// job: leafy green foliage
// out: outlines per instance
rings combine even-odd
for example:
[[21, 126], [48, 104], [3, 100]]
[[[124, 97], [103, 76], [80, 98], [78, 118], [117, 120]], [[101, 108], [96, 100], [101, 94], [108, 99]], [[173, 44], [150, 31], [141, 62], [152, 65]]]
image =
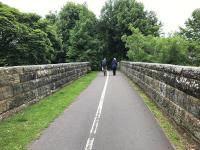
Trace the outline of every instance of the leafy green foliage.
[[190, 40], [188, 46], [188, 58], [190, 65], [200, 66], [200, 46], [199, 42], [195, 41], [191, 40], [193, 41]]
[[90, 61], [93, 69], [98, 70], [101, 61], [105, 56], [109, 62], [114, 56], [119, 61], [123, 59], [129, 59], [133, 61], [158, 62], [164, 63], [188, 65], [200, 65], [200, 9], [195, 9], [191, 16], [186, 22], [186, 27], [181, 29], [180, 33], [175, 34], [167, 38], [160, 37], [160, 30], [161, 24], [158, 20], [154, 12], [150, 11], [145, 11], [143, 4], [138, 2], [135, 0], [108, 0], [102, 10], [100, 18], [98, 20], [92, 12], [88, 10], [87, 5], [81, 5], [70, 2], [66, 3], [60, 12], [51, 12], [43, 18], [36, 14], [32, 13], [23, 13], [0, 2], [0, 66], [21, 65], [53, 63], [59, 63], [83, 61]]
[[50, 18], [49, 20], [47, 19], [43, 19], [38, 22], [38, 25], [39, 29], [40, 29], [46, 33], [49, 40], [50, 40], [52, 49], [53, 49], [53, 54], [51, 58], [51, 63], [63, 63], [66, 61], [62, 59], [62, 56], [65, 55], [64, 50], [63, 52], [62, 39], [59, 33], [58, 34], [58, 29], [56, 25], [56, 22], [53, 22]]
[[48, 21], [35, 14], [29, 13], [31, 14], [22, 13], [15, 9], [1, 3], [0, 4], [0, 49], [1, 47], [0, 54], [0, 66], [18, 65], [41, 64], [55, 62], [59, 62], [55, 55], [62, 50], [62, 46], [61, 39], [57, 33], [55, 26], [51, 25]]
[[60, 16], [59, 25], [63, 40], [63, 44], [67, 57], [67, 61], [71, 61], [75, 62], [80, 61], [87, 61], [91, 62], [92, 66], [93, 69], [97, 69], [99, 65], [99, 56], [101, 53], [101, 41], [98, 35], [98, 31], [96, 29], [97, 24], [97, 20], [94, 14], [88, 10], [88, 9], [85, 5], [81, 5], [72, 3], [67, 3], [61, 11], [59, 15]]
[[159, 43], [161, 44], [163, 48], [161, 50], [162, 56], [160, 62], [170, 64], [176, 64], [187, 65], [188, 63], [187, 58], [188, 42], [184, 39], [178, 36], [174, 36], [174, 37], [167, 38], [163, 38], [163, 43]]
[[129, 50], [127, 54], [128, 58], [132, 61], [154, 62], [157, 62], [171, 64], [177, 64], [186, 65], [190, 64], [188, 55], [189, 43], [185, 38], [178, 36], [178, 35], [166, 38], [162, 37], [154, 37], [150, 35], [146, 36], [142, 34], [139, 30], [131, 26], [130, 27], [131, 32], [132, 30], [132, 35], [128, 36], [123, 36], [122, 39], [126, 44], [126, 47], [130, 49]]
[[155, 13], [145, 11], [142, 3], [139, 3], [134, 0], [108, 0], [102, 10], [100, 21], [99, 25], [100, 31], [103, 35], [103, 40], [105, 48], [103, 54], [109, 58], [111, 58], [115, 57], [119, 60], [128, 58], [126, 56], [127, 50], [124, 44], [120, 38], [124, 35], [130, 35], [131, 33], [132, 32], [128, 28], [130, 24], [134, 27], [139, 29], [139, 31], [143, 33], [145, 35], [151, 35], [158, 36], [159, 34], [161, 24], [158, 21], [155, 15]]
[[81, 6], [82, 5], [74, 5], [76, 4], [69, 2], [71, 3], [67, 3], [62, 9], [59, 14], [58, 25], [57, 23], [59, 31], [62, 37], [63, 42], [63, 46], [64, 54], [62, 59], [66, 61], [67, 59], [67, 53], [69, 44], [70, 30], [74, 28], [76, 24], [76, 21], [79, 20], [79, 10]]
[[200, 64], [200, 9], [197, 9], [193, 11], [192, 15], [185, 23], [186, 28], [180, 28], [180, 30], [181, 30], [179, 34], [184, 37], [189, 41], [188, 47], [188, 58], [191, 65], [195, 65], [199, 66]]
[[126, 41], [126, 47], [130, 49], [127, 54], [130, 60], [139, 61], [145, 61], [146, 58], [145, 57], [147, 56], [145, 52], [145, 47], [146, 41], [144, 40], [146, 40], [142, 33], [138, 30], [140, 29], [130, 28], [132, 29], [132, 33], [134, 33], [130, 36], [126, 36], [126, 35], [122, 37], [123, 41]]
[[191, 18], [189, 18], [185, 23], [186, 28], [185, 26], [185, 28], [180, 28], [181, 30], [181, 34], [188, 38], [190, 40], [192, 40], [200, 42], [200, 8], [195, 10], [194, 10], [192, 14]]

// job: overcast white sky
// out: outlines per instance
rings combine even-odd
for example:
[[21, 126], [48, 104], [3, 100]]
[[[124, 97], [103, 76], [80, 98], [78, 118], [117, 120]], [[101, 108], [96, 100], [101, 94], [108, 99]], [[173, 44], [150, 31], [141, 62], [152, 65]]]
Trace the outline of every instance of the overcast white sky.
[[[145, 7], [146, 10], [152, 10], [156, 12], [158, 19], [162, 21], [163, 25], [163, 31], [166, 33], [170, 32], [177, 31], [179, 26], [183, 26], [185, 21], [190, 17], [193, 10], [197, 8], [200, 8], [200, 0], [136, 0], [143, 3]], [[71, 1], [78, 3], [82, 3], [87, 2], [88, 8], [92, 11], [98, 16], [100, 15], [100, 11], [106, 0], [0, 0], [2, 2], [8, 5], [16, 8], [23, 12], [33, 12], [38, 14], [44, 16], [51, 10], [51, 11], [55, 11], [55, 10], [59, 11], [66, 2]]]

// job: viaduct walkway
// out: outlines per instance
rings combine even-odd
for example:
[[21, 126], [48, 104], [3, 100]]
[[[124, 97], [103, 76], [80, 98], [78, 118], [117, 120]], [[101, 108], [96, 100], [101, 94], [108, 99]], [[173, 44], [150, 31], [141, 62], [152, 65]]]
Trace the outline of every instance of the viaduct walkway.
[[112, 76], [110, 71], [109, 74], [106, 78], [100, 72], [97, 77], [92, 83], [75, 101], [70, 107], [65, 110], [63, 114], [54, 121], [43, 133], [39, 139], [34, 142], [29, 146], [29, 150], [172, 150], [173, 148], [171, 145], [153, 116], [145, 105], [141, 99], [129, 84], [128, 82], [122, 74], [118, 72], [117, 76]]

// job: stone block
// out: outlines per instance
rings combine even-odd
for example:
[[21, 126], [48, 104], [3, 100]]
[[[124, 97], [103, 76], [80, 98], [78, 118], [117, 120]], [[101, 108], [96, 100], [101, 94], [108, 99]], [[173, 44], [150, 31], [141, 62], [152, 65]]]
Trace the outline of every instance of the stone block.
[[0, 87], [0, 101], [3, 100], [4, 100], [4, 97], [3, 92]]
[[192, 79], [186, 78], [181, 76], [177, 76], [175, 81], [174, 83], [175, 87], [181, 90], [182, 91], [187, 93], [187, 94], [191, 95], [200, 99], [200, 81], [199, 81]]
[[21, 84], [22, 82], [26, 82], [31, 80], [35, 80], [36, 78], [36, 73], [32, 72], [30, 73], [20, 74], [19, 77], [20, 75], [20, 80]]
[[0, 115], [3, 111], [4, 112], [8, 109], [7, 102], [5, 99], [4, 101], [0, 101]]
[[41, 69], [42, 67], [42, 65], [31, 65], [29, 66], [24, 66], [24, 71], [25, 75], [27, 73], [35, 72]]
[[181, 75], [187, 78], [191, 78], [196, 80], [200, 80], [200, 68], [198, 67], [183, 67], [183, 69], [181, 73]]
[[32, 90], [32, 91], [36, 98], [40, 97], [39, 96], [39, 89], [36, 89]]
[[15, 95], [19, 94], [23, 92], [23, 88], [22, 84], [13, 84], [12, 87], [13, 91], [13, 95]]
[[187, 109], [188, 111], [189, 112], [194, 115], [194, 116], [200, 120], [200, 100], [194, 97], [187, 95], [186, 99], [188, 100], [185, 102], [186, 111]]
[[8, 75], [15, 74], [19, 74], [23, 73], [23, 66], [17, 66], [13, 67], [0, 67], [0, 76]]
[[51, 93], [50, 86], [51, 85], [45, 85], [45, 86], [38, 88], [38, 96], [43, 96], [44, 95], [45, 96], [50, 94]]
[[1, 87], [0, 89], [0, 93], [2, 93], [4, 99], [6, 99], [12, 97], [13, 97], [13, 91], [12, 86], [4, 86], [6, 87]]
[[24, 99], [25, 97], [24, 102], [29, 102], [35, 99], [37, 98], [35, 97], [37, 97], [33, 91], [29, 91], [29, 92], [24, 93]]
[[23, 104], [24, 104], [25, 100], [25, 98], [24, 94], [20, 94], [22, 95], [18, 95], [9, 100], [9, 109], [12, 109], [18, 107]]
[[11, 75], [7, 74], [6, 76], [6, 74], [3, 76], [1, 76], [0, 81], [0, 87], [6, 86], [10, 86], [8, 85], [13, 84], [20, 83], [19, 74], [13, 74]]
[[32, 88], [32, 82], [24, 82], [23, 84], [22, 82], [22, 87], [24, 92], [30, 91]]
[[39, 70], [36, 72], [37, 78], [41, 78], [52, 74], [52, 70], [50, 69], [46, 70]]
[[3, 76], [1, 76], [0, 81], [0, 87], [7, 86], [10, 84], [10, 81], [6, 80], [8, 79]]

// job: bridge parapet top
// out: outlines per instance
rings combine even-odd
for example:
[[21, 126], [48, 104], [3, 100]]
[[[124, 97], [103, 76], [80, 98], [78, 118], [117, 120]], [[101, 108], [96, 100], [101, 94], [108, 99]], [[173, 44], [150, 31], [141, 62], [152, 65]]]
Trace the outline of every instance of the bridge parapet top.
[[91, 64], [88, 62], [77, 62], [73, 63], [64, 63], [54, 64], [50, 64], [34, 65], [30, 65], [16, 66], [0, 67], [0, 76], [4, 75], [13, 74], [20, 74], [26, 72], [41, 70], [49, 69], [54, 68], [60, 68], [80, 65]]
[[168, 64], [152, 63], [136, 62], [123, 61], [120, 63], [125, 63], [135, 66], [137, 66], [150, 69], [160, 71], [167, 73], [170, 73], [181, 76], [188, 78], [191, 78], [196, 80], [200, 80], [200, 67], [186, 66], [176, 65]]

